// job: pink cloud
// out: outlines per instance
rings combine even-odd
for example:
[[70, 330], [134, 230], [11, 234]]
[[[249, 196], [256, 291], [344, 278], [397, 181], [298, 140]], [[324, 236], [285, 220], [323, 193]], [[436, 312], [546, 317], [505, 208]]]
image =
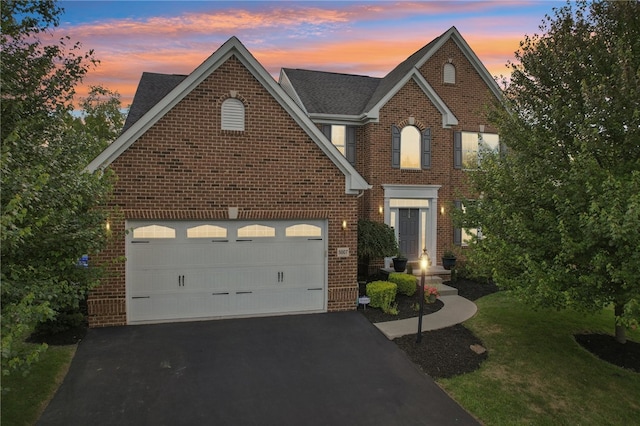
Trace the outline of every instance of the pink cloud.
[[[492, 75], [506, 74], [505, 64], [517, 49], [523, 34], [513, 34], [513, 27], [520, 29], [517, 24], [509, 23], [512, 33], [497, 32], [495, 21], [488, 23], [483, 13], [491, 9], [512, 7], [511, 2], [456, 2], [454, 6], [449, 2], [356, 3], [345, 7], [340, 4], [325, 3], [324, 8], [301, 2], [250, 9], [239, 7], [200, 13], [185, 13], [178, 16], [104, 21], [60, 28], [60, 32], [82, 42], [85, 47], [94, 49], [102, 64], [84, 80], [84, 85], [101, 84], [122, 94], [123, 105], [130, 103], [142, 71], [183, 74], [191, 72], [232, 35], [237, 35], [269, 72], [276, 78], [281, 67], [307, 68], [375, 76], [383, 76], [411, 54], [453, 25], [457, 27]], [[437, 15], [452, 15], [452, 8], [462, 16], [455, 22], [448, 23], [437, 19]], [[425, 16], [424, 20], [402, 21], [405, 17]], [[79, 95], [86, 94], [86, 87], [79, 87]]]

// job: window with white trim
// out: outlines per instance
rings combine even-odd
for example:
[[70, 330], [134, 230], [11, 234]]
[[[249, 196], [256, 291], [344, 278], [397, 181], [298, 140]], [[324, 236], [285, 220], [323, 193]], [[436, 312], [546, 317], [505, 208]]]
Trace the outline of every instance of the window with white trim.
[[470, 170], [477, 169], [481, 161], [483, 153], [490, 152], [498, 152], [499, 148], [499, 134], [472, 132], [456, 132], [454, 135], [454, 167], [458, 169], [465, 169]]
[[356, 130], [354, 126], [338, 125], [332, 125], [326, 124], [322, 126], [322, 131], [324, 134], [332, 143], [347, 159], [353, 166], [355, 164], [356, 156]]
[[229, 98], [222, 103], [221, 110], [221, 130], [244, 131], [245, 129], [245, 108], [243, 103], [239, 99]]
[[392, 129], [392, 144], [391, 148], [392, 158], [392, 167], [400, 169], [411, 170], [429, 169], [431, 164], [431, 129], [427, 128], [421, 131], [416, 127], [412, 125], [405, 126], [401, 129], [393, 124]]

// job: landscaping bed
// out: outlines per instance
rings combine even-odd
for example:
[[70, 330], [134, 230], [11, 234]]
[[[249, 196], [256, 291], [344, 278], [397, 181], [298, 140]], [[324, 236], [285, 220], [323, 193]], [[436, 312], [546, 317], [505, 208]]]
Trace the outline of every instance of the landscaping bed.
[[[407, 355], [418, 366], [427, 374], [434, 378], [447, 378], [477, 370], [488, 355], [481, 340], [461, 324], [443, 329], [423, 332], [421, 344], [417, 344], [415, 334], [405, 336], [393, 340]], [[613, 336], [598, 334], [583, 334], [575, 336], [577, 342], [595, 356], [607, 362], [640, 373], [640, 343], [628, 340], [624, 345], [615, 343]], [[400, 319], [417, 316], [417, 312], [410, 307], [419, 300], [417, 295], [410, 298], [398, 294], [397, 300], [400, 313], [396, 316], [385, 314], [380, 309], [368, 308], [364, 311], [361, 305], [358, 309], [373, 323]], [[473, 301], [499, 290], [494, 284], [463, 279], [459, 279], [454, 283], [448, 282], [447, 285], [457, 288], [460, 296]], [[433, 304], [425, 304], [425, 314], [433, 313], [442, 308], [443, 304], [439, 300]]]

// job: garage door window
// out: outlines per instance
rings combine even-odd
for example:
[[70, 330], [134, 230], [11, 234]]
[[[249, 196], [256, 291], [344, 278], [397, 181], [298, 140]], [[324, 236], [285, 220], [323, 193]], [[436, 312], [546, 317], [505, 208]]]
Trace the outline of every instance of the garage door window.
[[176, 233], [175, 229], [170, 227], [158, 225], [149, 225], [136, 228], [133, 231], [133, 238], [145, 238], [149, 239], [162, 238], [176, 238]]
[[238, 237], [246, 238], [261, 237], [275, 237], [275, 228], [267, 226], [255, 224], [253, 225], [248, 225], [244, 227], [238, 229]]
[[322, 231], [320, 227], [308, 224], [298, 224], [287, 227], [285, 233], [286, 237], [322, 237]]
[[187, 238], [227, 238], [227, 229], [222, 227], [211, 225], [202, 225], [193, 227], [187, 229]]

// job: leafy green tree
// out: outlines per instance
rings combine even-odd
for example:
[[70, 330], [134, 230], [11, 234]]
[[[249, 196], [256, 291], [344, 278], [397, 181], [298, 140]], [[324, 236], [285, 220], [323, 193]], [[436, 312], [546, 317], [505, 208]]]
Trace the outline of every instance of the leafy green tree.
[[638, 306], [640, 299], [640, 7], [638, 1], [613, 2], [571, 3], [554, 10], [554, 17], [547, 16], [540, 27], [542, 34], [523, 38], [515, 62], [510, 64], [511, 80], [504, 83], [504, 102], [491, 110], [490, 119], [499, 130], [501, 142], [505, 147], [500, 153], [486, 153], [478, 171], [468, 175], [479, 198], [466, 201], [466, 212], [458, 218], [465, 227], [481, 226], [483, 238], [472, 242], [471, 263], [486, 267], [499, 285], [511, 290], [533, 304], [561, 308], [572, 307], [592, 311], [614, 304], [616, 340], [625, 343], [625, 327], [638, 325]]
[[68, 38], [53, 39], [51, 28], [58, 25], [58, 17], [62, 10], [52, 1], [10, 1], [1, 1], [1, 46], [3, 51], [0, 73], [2, 120], [0, 126], [1, 134], [0, 181], [1, 187], [0, 248], [2, 257], [1, 290], [2, 376], [27, 368], [46, 347], [25, 345], [24, 341], [37, 324], [53, 320], [60, 314], [77, 311], [90, 288], [97, 283], [97, 269], [78, 266], [78, 260], [82, 255], [95, 253], [104, 246], [106, 213], [98, 207], [107, 200], [112, 185], [109, 174], [88, 174], [83, 169], [103, 147], [107, 136], [100, 125], [90, 126], [89, 116], [100, 124], [101, 106], [89, 109], [86, 123], [75, 120], [70, 116], [75, 87], [96, 62], [91, 52], [82, 53], [79, 43], [71, 44]]

